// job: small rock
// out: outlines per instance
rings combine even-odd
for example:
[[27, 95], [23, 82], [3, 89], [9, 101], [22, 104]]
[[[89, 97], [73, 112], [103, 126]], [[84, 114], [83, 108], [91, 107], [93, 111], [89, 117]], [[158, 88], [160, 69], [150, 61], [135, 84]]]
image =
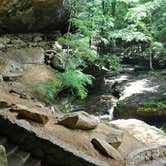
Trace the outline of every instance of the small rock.
[[2, 43], [0, 43], [0, 49], [4, 49], [6, 46]]
[[117, 150], [104, 140], [102, 140], [98, 138], [93, 138], [91, 142], [97, 150], [98, 150], [102, 153], [109, 156], [110, 157], [116, 160], [123, 160], [123, 157], [122, 156]]
[[9, 44], [11, 41], [11, 39], [5, 35], [2, 35], [0, 38], [0, 43], [3, 43], [5, 45]]
[[34, 42], [38, 42], [42, 41], [42, 36], [38, 35], [39, 36], [35, 36], [33, 40]]
[[0, 145], [0, 166], [7, 166], [8, 164], [7, 163], [7, 159], [6, 152], [4, 147]]
[[0, 100], [0, 108], [9, 108], [10, 106], [10, 104], [6, 101]]
[[11, 113], [12, 112], [16, 112], [19, 114], [17, 115], [23, 118], [28, 119], [29, 119], [36, 122], [43, 124], [46, 124], [47, 123], [49, 119], [47, 115], [42, 113], [42, 112], [39, 111], [33, 108], [29, 108], [25, 106], [17, 104], [16, 104], [14, 105], [10, 108]]
[[53, 57], [51, 60], [51, 65], [50, 63], [51, 67], [52, 67], [57, 70], [62, 71], [66, 70], [65, 69], [64, 63], [62, 62], [67, 61], [66, 55], [65, 57], [63, 54], [58, 54], [58, 55]]
[[83, 129], [88, 130], [96, 128], [99, 123], [99, 121], [93, 116], [85, 112], [81, 111], [82, 112], [69, 113], [71, 114], [65, 115], [60, 121], [59, 119], [58, 124], [74, 129]]
[[18, 38], [19, 39], [12, 39], [11, 42], [14, 46], [16, 48], [23, 48], [27, 47], [27, 44], [22, 40]]
[[3, 75], [3, 80], [6, 81], [17, 81], [22, 75], [23, 74], [17, 73], [18, 74], [11, 73], [9, 74], [7, 74]]
[[53, 48], [57, 51], [62, 51], [63, 47], [62, 49], [62, 45], [61, 45], [57, 42], [55, 42], [53, 46]]

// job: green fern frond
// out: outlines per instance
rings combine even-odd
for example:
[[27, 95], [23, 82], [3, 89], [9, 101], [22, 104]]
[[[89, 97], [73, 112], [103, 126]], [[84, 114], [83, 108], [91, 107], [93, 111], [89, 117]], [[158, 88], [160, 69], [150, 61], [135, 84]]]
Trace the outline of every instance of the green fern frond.
[[92, 83], [92, 79], [94, 78], [90, 75], [85, 74], [79, 70], [69, 70], [63, 73], [60, 73], [56, 74], [56, 78], [61, 81], [63, 86], [71, 89], [75, 91], [78, 96], [82, 99], [86, 97], [87, 95], [87, 91], [85, 87], [87, 85], [93, 84]]

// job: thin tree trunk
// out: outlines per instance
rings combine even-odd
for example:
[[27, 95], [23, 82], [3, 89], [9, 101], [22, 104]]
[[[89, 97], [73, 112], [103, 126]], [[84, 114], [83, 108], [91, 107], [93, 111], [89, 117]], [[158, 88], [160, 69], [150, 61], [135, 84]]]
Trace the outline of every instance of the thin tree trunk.
[[116, 13], [116, 0], [113, 0], [112, 5], [112, 16], [115, 17]]
[[150, 51], [149, 60], [150, 70], [153, 70], [153, 57], [151, 49]]

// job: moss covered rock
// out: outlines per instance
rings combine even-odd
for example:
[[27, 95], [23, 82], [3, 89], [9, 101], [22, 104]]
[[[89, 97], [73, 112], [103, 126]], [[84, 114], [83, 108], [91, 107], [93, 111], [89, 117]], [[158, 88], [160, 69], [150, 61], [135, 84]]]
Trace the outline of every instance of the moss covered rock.
[[142, 120], [144, 120], [146, 122], [162, 122], [166, 121], [166, 108], [164, 107], [147, 107], [143, 106], [127, 105], [123, 105], [123, 104], [121, 105], [116, 108], [115, 115], [116, 117], [121, 118], [127, 119], [130, 118], [136, 118]]
[[17, 0], [1, 0], [0, 3], [0, 33], [9, 32], [7, 33], [24, 32], [45, 31], [60, 29], [63, 27], [60, 27], [64, 25], [61, 23], [65, 20], [61, 18], [64, 16], [63, 5], [63, 0], [21, 0], [23, 1]]

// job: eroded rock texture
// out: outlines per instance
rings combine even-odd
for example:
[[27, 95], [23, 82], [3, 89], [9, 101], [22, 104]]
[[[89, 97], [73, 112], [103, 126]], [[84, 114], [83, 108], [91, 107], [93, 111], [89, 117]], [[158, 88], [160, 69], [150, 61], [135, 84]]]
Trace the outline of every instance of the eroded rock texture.
[[63, 4], [63, 0], [21, 0], [23, 1], [17, 0], [1, 0], [0, 3], [0, 33], [4, 33], [6, 32], [10, 33], [23, 32], [32, 32], [43, 31], [48, 30], [46, 31], [52, 30], [61, 29], [63, 25], [62, 20], [64, 23], [64, 19], [61, 18], [64, 16]]

